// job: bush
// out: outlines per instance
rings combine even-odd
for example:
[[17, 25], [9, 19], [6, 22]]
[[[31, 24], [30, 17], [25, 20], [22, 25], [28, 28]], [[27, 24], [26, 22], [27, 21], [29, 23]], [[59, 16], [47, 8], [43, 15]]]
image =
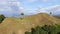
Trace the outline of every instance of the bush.
[[[37, 26], [36, 28], [31, 28], [31, 30], [30, 34], [46, 34], [46, 30], [45, 32], [41, 27]], [[28, 34], [30, 33], [28, 32], [27, 32]], [[24, 33], [26, 34], [26, 32]]]
[[54, 26], [48, 25], [46, 25], [42, 27], [43, 30], [47, 32], [47, 34], [52, 34], [52, 32], [56, 30], [56, 27]]
[[49, 25], [45, 25], [42, 27], [38, 26], [34, 28], [31, 28], [31, 32], [27, 32], [24, 34], [28, 33], [26, 34], [60, 34], [60, 32], [55, 31], [57, 30], [55, 26], [50, 26], [52, 25], [47, 26]]
[[0, 24], [5, 18], [5, 16], [4, 15], [0, 15]]
[[32, 34], [29, 32], [25, 32], [25, 34]]

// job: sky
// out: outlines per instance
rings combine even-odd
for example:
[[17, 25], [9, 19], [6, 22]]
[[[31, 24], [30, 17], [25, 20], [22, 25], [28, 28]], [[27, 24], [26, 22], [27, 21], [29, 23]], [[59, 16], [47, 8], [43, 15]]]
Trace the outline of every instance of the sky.
[[[55, 6], [60, 6], [60, 0], [0, 0], [0, 14], [3, 14], [7, 16], [19, 16], [21, 12], [23, 12], [27, 15], [29, 15], [36, 14], [40, 12], [40, 8], [41, 9], [45, 11], [45, 9], [48, 9]], [[41, 12], [42, 12], [42, 11], [41, 10]]]

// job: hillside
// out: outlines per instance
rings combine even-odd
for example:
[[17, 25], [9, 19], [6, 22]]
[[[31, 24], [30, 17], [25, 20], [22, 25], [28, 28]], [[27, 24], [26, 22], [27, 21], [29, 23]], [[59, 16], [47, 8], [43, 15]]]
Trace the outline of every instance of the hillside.
[[13, 17], [7, 18], [0, 24], [0, 34], [14, 34], [12, 33], [20, 34], [24, 34], [25, 31], [30, 31], [30, 28], [34, 27], [38, 25], [42, 26], [42, 25], [46, 24], [51, 25], [53, 25], [60, 22], [58, 19], [50, 15], [44, 13], [40, 13], [35, 15], [24, 17], [22, 21], [20, 18], [17, 18]]

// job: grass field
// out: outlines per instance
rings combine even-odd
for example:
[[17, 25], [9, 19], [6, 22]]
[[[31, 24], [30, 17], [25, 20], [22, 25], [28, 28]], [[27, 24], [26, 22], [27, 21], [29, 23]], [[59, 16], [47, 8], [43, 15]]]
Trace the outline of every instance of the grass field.
[[12, 33], [20, 34], [24, 34], [25, 31], [31, 31], [29, 30], [33, 27], [34, 27], [38, 26], [36, 25], [43, 26], [44, 24], [51, 25], [59, 24], [60, 20], [60, 19], [58, 19], [52, 16], [45, 13], [40, 13], [35, 15], [24, 17], [22, 21], [20, 18], [12, 17], [7, 17], [0, 25], [0, 34], [14, 34]]

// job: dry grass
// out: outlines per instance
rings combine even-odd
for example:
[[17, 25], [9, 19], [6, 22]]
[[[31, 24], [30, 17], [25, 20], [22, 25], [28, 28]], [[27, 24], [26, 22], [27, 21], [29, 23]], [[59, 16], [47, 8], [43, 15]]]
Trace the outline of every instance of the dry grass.
[[51, 25], [55, 25], [53, 24], [60, 22], [58, 19], [51, 16], [50, 15], [41, 13], [42, 14], [38, 14], [31, 16], [24, 17], [22, 21], [20, 18], [16, 18], [12, 17], [10, 18], [6, 18], [2, 23], [1, 25], [0, 23], [0, 34], [10, 34], [14, 33], [19, 34], [24, 34], [25, 31], [31, 31], [29, 30], [33, 27], [37, 27], [35, 26], [40, 25], [41, 26], [45, 24]]

